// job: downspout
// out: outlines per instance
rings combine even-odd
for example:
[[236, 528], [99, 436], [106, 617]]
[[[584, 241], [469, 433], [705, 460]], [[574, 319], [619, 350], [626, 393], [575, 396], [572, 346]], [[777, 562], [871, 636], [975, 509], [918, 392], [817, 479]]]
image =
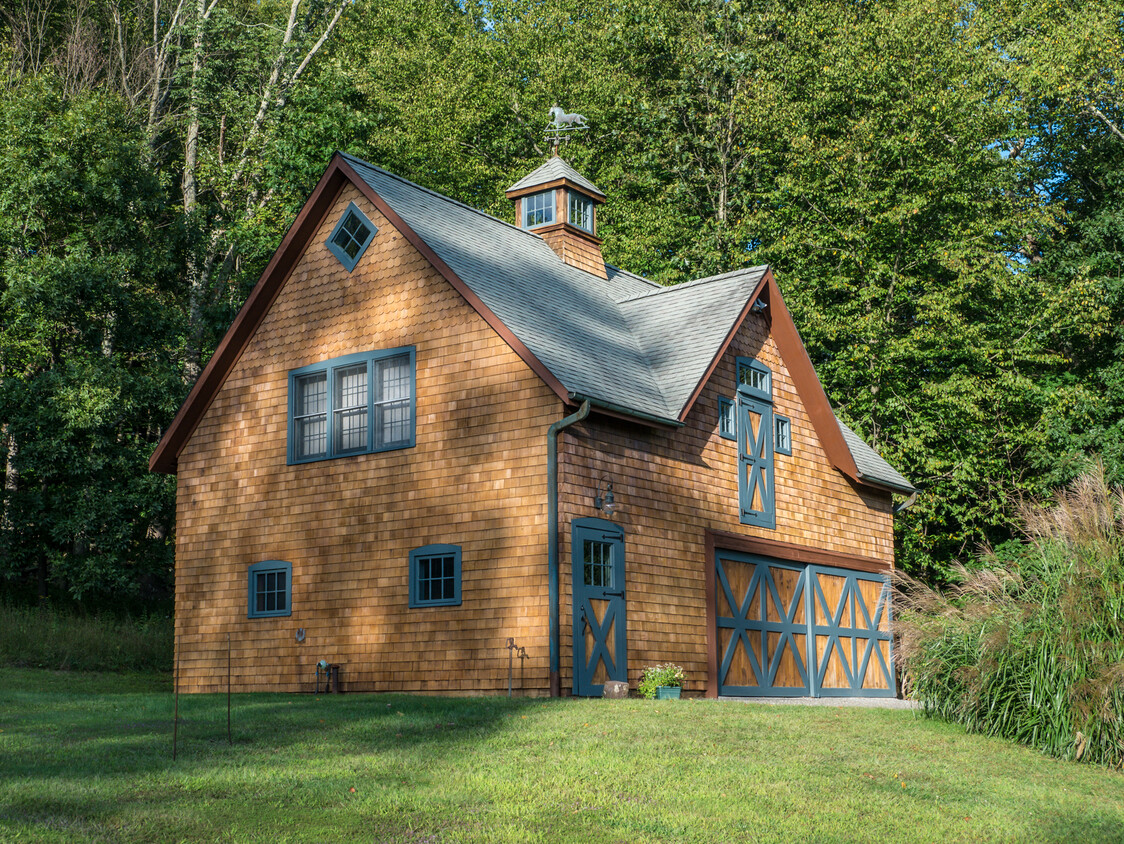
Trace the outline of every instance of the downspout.
[[553, 423], [548, 430], [548, 463], [547, 472], [548, 494], [548, 549], [549, 603], [550, 697], [561, 697], [560, 674], [560, 638], [559, 605], [560, 598], [559, 575], [558, 489], [557, 456], [557, 438], [560, 431], [585, 419], [590, 413], [590, 403], [587, 399], [575, 413]]

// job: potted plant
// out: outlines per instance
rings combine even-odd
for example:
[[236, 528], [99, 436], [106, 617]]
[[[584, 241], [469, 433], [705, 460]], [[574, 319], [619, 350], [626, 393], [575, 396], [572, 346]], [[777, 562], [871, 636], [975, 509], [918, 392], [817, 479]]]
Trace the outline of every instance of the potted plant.
[[646, 667], [642, 673], [638, 689], [642, 696], [649, 699], [680, 699], [681, 688], [685, 680], [685, 672], [681, 666], [671, 663]]

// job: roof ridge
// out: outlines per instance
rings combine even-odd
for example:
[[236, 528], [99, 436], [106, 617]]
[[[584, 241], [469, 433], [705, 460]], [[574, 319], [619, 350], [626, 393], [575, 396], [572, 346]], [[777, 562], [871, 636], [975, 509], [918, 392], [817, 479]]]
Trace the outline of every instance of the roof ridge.
[[762, 271], [768, 268], [768, 264], [762, 264], [712, 276], [697, 279], [673, 285], [662, 286], [657, 290], [618, 300], [616, 304], [623, 304], [671, 292], [700, 286], [713, 282], [727, 280], [756, 271]]
[[[649, 285], [654, 288], [660, 289], [664, 289], [664, 286], [641, 275], [612, 264], [605, 262], [607, 267], [622, 275], [626, 275], [641, 281]], [[649, 294], [640, 294], [644, 296]]]
[[339, 150], [340, 155], [369, 169], [376, 171], [385, 176], [408, 185], [434, 197], [501, 224], [513, 230], [542, 241], [542, 236], [536, 233], [522, 228], [482, 210], [412, 181], [406, 178], [343, 151]]

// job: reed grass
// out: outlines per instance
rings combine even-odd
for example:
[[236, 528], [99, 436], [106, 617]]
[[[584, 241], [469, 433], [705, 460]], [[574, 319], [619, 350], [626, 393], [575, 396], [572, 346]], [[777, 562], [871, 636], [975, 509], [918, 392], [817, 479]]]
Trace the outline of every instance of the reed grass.
[[1124, 767], [1124, 490], [1108, 488], [1099, 464], [1058, 494], [1049, 506], [1027, 501], [1019, 507], [1026, 538], [1014, 547], [983, 552], [974, 571], [958, 566], [956, 584], [940, 592], [904, 575], [896, 575], [898, 651], [908, 684], [928, 715], [961, 723], [970, 731], [1013, 739], [1060, 758]]
[[111, 671], [171, 671], [173, 647], [172, 620], [159, 616], [138, 617], [107, 614], [83, 615], [46, 606], [28, 607], [0, 604], [0, 665], [11, 667], [47, 668], [56, 670]]

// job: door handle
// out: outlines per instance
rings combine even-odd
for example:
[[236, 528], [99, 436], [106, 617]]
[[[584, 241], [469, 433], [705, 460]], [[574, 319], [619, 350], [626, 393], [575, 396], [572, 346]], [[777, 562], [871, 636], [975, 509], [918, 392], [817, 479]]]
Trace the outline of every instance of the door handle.
[[603, 592], [603, 596], [624, 597], [624, 590], [616, 592], [608, 592], [610, 591]]

